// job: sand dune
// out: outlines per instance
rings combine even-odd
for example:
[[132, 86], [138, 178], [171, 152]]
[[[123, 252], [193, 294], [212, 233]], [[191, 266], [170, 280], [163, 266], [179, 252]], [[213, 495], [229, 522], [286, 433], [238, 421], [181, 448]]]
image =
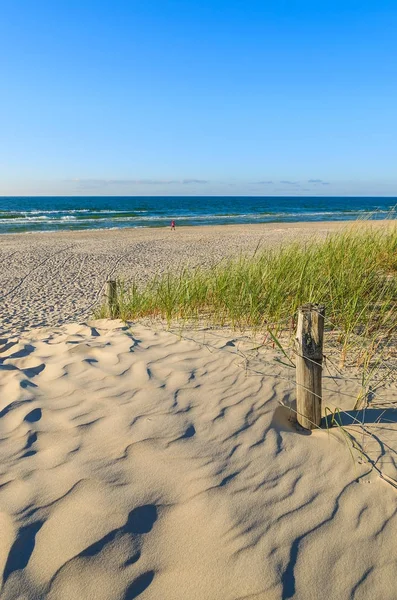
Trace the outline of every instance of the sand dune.
[[[267, 224], [240, 226], [183, 227], [172, 233], [167, 229], [133, 229], [98, 231], [61, 231], [53, 233], [9, 234], [0, 236], [0, 332], [11, 334], [16, 331], [21, 332], [33, 327], [41, 327], [85, 320], [92, 317], [93, 308], [101, 298], [105, 281], [110, 277], [121, 277], [127, 281], [134, 279], [141, 282], [168, 268], [175, 269], [178, 265], [205, 266], [219, 262], [223, 258], [243, 252], [254, 252], [259, 245], [265, 247], [296, 239], [305, 240], [315, 235], [324, 236], [329, 232], [346, 227], [346, 223], [328, 222], [324, 223]], [[375, 222], [374, 226], [384, 226], [384, 222]]]
[[0, 563], [2, 599], [97, 600], [160, 600], [336, 599], [395, 599], [395, 534], [397, 523], [397, 491], [362, 464], [354, 464], [341, 435], [321, 432], [300, 436], [278, 401], [292, 401], [289, 369], [274, 362], [264, 377], [246, 372], [232, 343], [212, 340], [218, 351], [168, 333], [135, 325], [128, 329], [120, 323], [101, 321], [87, 325], [68, 325], [1, 339], [0, 470]]

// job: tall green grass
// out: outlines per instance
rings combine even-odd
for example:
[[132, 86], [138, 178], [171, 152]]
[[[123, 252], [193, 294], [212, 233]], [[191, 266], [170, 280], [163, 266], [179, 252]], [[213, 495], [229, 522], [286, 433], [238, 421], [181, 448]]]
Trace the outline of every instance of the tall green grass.
[[[342, 332], [346, 345], [351, 335], [388, 337], [397, 331], [397, 227], [389, 226], [382, 230], [360, 224], [360, 228], [352, 225], [342, 233], [329, 235], [325, 240], [302, 243], [290, 243], [277, 249], [258, 249], [252, 256], [242, 255], [222, 262], [211, 268], [182, 269], [176, 273], [170, 271], [157, 276], [144, 286], [119, 284], [118, 316], [126, 320], [134, 320], [144, 317], [157, 317], [168, 322], [199, 320], [216, 325], [258, 331], [267, 329], [270, 323], [282, 322], [293, 316], [300, 305], [308, 302], [325, 303], [328, 326]], [[99, 310], [97, 316], [106, 316], [106, 305]]]

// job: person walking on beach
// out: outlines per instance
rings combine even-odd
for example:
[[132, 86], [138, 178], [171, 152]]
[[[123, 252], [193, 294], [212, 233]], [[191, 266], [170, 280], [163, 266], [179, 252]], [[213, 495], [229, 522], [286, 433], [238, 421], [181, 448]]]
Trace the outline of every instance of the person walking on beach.
[[171, 230], [175, 230], [175, 222], [173, 219], [171, 222]]

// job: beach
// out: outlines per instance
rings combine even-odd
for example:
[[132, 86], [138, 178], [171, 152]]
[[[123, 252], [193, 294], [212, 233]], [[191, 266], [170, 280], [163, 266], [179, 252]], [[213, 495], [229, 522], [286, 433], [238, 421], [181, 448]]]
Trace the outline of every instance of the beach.
[[[204, 329], [173, 331], [158, 323], [148, 324], [93, 319], [93, 312], [103, 296], [106, 279], [118, 277], [143, 283], [157, 273], [187, 264], [206, 267], [225, 258], [292, 241], [303, 242], [345, 228], [347, 223], [276, 224], [152, 229], [17, 234], [0, 236], [0, 286], [2, 298], [0, 329], [0, 558], [1, 600], [134, 600], [316, 600], [324, 595], [331, 600], [395, 599], [395, 534], [397, 522], [396, 422], [374, 424], [366, 444], [357, 433], [366, 455], [354, 455], [340, 428], [303, 432], [294, 423], [295, 375], [275, 346], [257, 351], [252, 340], [241, 332]], [[351, 410], [361, 384], [357, 377], [342, 379], [331, 363], [324, 373], [324, 405]], [[390, 385], [383, 393], [392, 400], [397, 389]]]
[[159, 2], [34, 2], [2, 2], [0, 46], [4, 55], [0, 160], [0, 600], [397, 600], [397, 243], [396, 106], [397, 2]]
[[[324, 237], [329, 233], [349, 227], [348, 223], [323, 222], [317, 223], [263, 224], [191, 227], [177, 228], [174, 233], [168, 228], [117, 229], [96, 231], [67, 231], [21, 234], [8, 234], [0, 236], [0, 297], [1, 301], [0, 332], [23, 331], [33, 327], [50, 326], [84, 320], [91, 317], [95, 308], [102, 299], [105, 283], [108, 278], [117, 278], [142, 283], [159, 273], [169, 269], [175, 272], [181, 266], [209, 266], [217, 263], [226, 257], [237, 256], [241, 253], [253, 253], [259, 248], [273, 247], [292, 240], [307, 240]], [[372, 227], [384, 227], [384, 221], [373, 221]]]

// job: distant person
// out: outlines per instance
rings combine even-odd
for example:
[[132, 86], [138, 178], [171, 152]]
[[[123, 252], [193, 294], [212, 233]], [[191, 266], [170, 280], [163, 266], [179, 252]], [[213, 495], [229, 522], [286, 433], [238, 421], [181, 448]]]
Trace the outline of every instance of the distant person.
[[175, 222], [173, 219], [171, 222], [171, 230], [175, 230]]

